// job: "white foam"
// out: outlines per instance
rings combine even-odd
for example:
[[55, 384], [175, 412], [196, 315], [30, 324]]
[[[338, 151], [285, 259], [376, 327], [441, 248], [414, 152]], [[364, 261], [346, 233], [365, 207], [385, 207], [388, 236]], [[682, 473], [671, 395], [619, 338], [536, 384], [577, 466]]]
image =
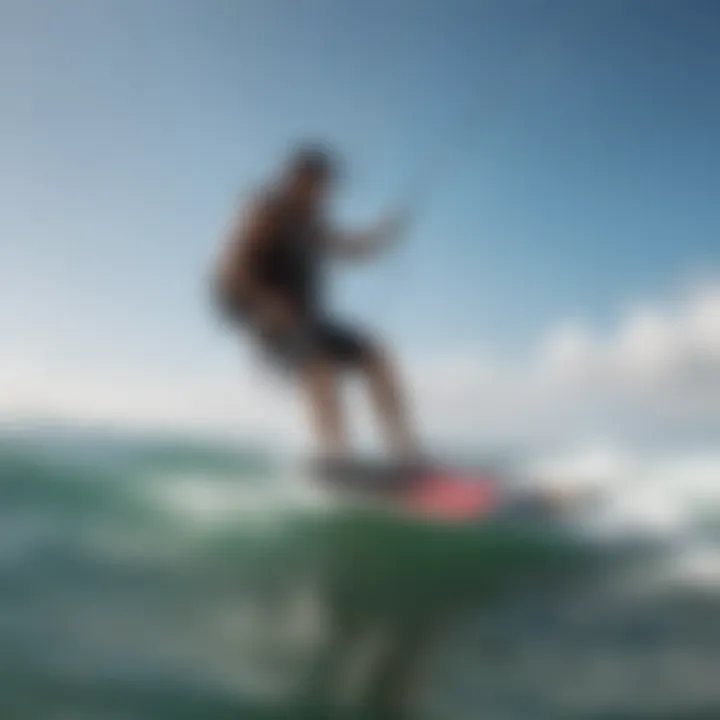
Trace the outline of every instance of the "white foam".
[[677, 550], [666, 564], [666, 581], [714, 584], [720, 583], [720, 451], [659, 451], [633, 452], [620, 446], [607, 443], [593, 443], [585, 446], [536, 458], [527, 464], [526, 472], [537, 484], [558, 488], [596, 488], [607, 499], [602, 520], [603, 527], [610, 534], [641, 534], [671, 543]]
[[208, 523], [222, 523], [234, 520], [240, 516], [259, 515], [267, 515], [277, 507], [276, 495], [271, 488], [264, 488], [260, 478], [255, 482], [249, 479], [238, 481], [236, 477], [199, 473], [183, 474], [174, 473], [163, 476], [156, 476], [147, 484], [151, 498], [165, 510], [195, 522]]

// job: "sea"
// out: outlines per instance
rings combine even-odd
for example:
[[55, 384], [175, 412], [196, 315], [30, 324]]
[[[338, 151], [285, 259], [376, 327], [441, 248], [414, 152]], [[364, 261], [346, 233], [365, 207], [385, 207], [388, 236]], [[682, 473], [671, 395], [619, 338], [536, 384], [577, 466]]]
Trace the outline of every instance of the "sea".
[[583, 520], [562, 528], [445, 526], [333, 500], [308, 481], [296, 458], [237, 440], [59, 425], [4, 426], [0, 432], [0, 719], [5, 720], [217, 720], [245, 718], [432, 718], [452, 720], [720, 720], [720, 454], [654, 455], [594, 464], [571, 458], [494, 458], [495, 470], [537, 482], [603, 486], [605, 500], [586, 510]]

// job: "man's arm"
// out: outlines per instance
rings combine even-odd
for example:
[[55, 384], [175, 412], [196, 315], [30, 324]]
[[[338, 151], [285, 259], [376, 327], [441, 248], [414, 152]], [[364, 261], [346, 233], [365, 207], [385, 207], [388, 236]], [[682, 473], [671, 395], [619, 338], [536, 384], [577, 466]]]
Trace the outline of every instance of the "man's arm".
[[352, 261], [360, 261], [371, 258], [388, 249], [396, 243], [407, 225], [407, 212], [397, 211], [382, 218], [375, 226], [365, 230], [357, 231], [346, 231], [335, 229], [325, 230], [324, 237], [325, 248], [331, 256]]

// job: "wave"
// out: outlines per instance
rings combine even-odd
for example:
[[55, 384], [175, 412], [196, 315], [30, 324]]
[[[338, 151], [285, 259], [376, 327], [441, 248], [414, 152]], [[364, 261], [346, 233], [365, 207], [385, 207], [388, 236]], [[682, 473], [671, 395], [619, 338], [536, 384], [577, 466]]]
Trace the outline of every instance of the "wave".
[[[538, 483], [607, 483], [612, 517], [630, 519], [636, 498], [683, 501], [682, 521], [651, 523], [656, 537], [674, 539], [660, 558], [643, 556], [643, 574], [623, 545], [611, 559], [607, 542], [599, 548], [566, 535], [490, 524], [474, 528], [422, 524], [383, 513], [332, 504], [289, 473], [287, 460], [259, 450], [194, 440], [82, 432], [58, 433], [15, 434], [0, 441], [0, 648], [0, 671], [14, 689], [3, 698], [14, 716], [33, 718], [220, 718], [247, 712], [289, 717], [320, 716], [317, 703], [331, 695], [361, 698], [360, 709], [373, 715], [402, 683], [386, 681], [422, 658], [429, 667], [418, 671], [420, 704], [439, 717], [472, 717], [478, 707], [507, 718], [542, 717], [633, 717], [638, 708], [656, 707], [653, 692], [691, 718], [698, 696], [720, 709], [720, 695], [706, 674], [720, 669], [720, 637], [708, 628], [720, 627], [717, 603], [691, 582], [667, 582], [667, 549], [678, 555], [676, 537], [700, 537], [687, 579], [712, 576], [710, 503], [692, 502], [712, 473], [712, 461], [641, 463], [618, 454], [600, 464], [598, 452], [541, 458], [522, 469]], [[695, 688], [691, 694], [667, 681], [660, 691], [613, 676], [594, 689], [590, 679], [600, 657], [624, 669], [628, 678], [652, 665], [657, 677], [682, 677]], [[363, 672], [357, 656], [378, 657], [389, 644], [396, 656]], [[568, 690], [563, 671], [585, 688], [583, 700]], [[584, 670], [575, 642], [594, 648]], [[667, 482], [653, 484], [652, 472]], [[336, 708], [329, 717], [346, 717]]]

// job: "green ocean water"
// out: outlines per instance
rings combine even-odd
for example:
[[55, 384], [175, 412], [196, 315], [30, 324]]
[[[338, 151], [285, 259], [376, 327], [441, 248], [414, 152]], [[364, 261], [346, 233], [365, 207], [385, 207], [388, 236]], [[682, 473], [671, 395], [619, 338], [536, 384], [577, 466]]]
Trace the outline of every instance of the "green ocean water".
[[720, 602], [714, 588], [637, 582], [646, 568], [620, 562], [571, 537], [539, 526], [452, 527], [420, 523], [372, 510], [332, 505], [305, 494], [271, 453], [193, 440], [52, 428], [6, 432], [0, 443], [0, 717], [21, 719], [166, 720], [260, 717], [401, 717], [397, 696], [412, 698], [406, 717], [511, 719], [720, 717]]

